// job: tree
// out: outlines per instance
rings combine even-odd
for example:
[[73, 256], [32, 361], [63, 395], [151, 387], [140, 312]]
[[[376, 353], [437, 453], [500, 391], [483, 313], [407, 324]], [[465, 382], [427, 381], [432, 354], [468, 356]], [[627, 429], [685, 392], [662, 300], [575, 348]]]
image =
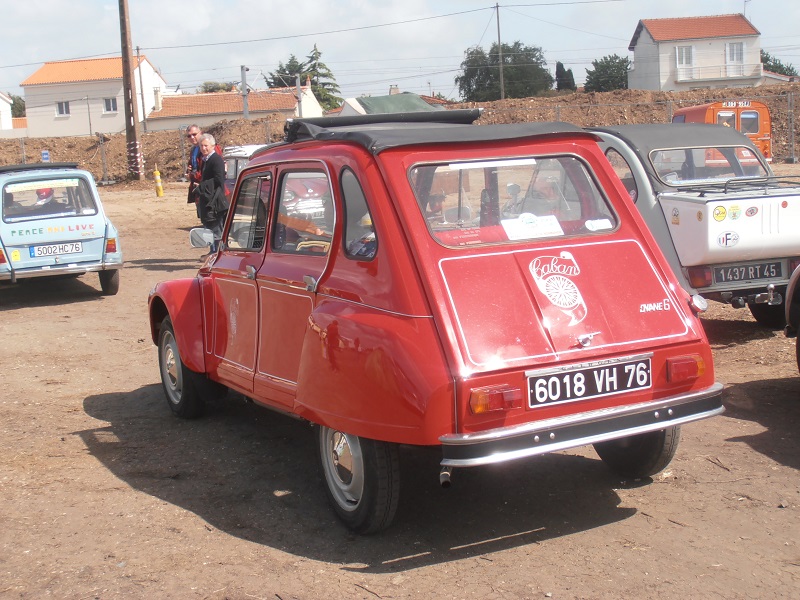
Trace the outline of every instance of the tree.
[[317, 99], [324, 110], [330, 110], [341, 105], [343, 99], [337, 96], [340, 90], [331, 71], [321, 60], [321, 53], [315, 44], [304, 65], [305, 76], [310, 77], [311, 81], [311, 89]]
[[765, 70], [775, 73], [791, 76], [797, 76], [798, 74], [797, 70], [791, 64], [785, 65], [778, 59], [762, 49], [761, 52], [761, 61]]
[[[552, 88], [554, 79], [546, 68], [546, 62], [541, 48], [524, 45], [517, 41], [510, 45], [502, 43], [503, 73], [505, 98], [520, 98], [533, 96]], [[480, 47], [472, 47], [465, 51], [465, 57], [461, 64], [462, 74], [455, 77], [455, 82], [458, 86], [461, 97], [464, 101], [484, 102], [500, 99], [499, 48], [495, 42], [487, 53]]]
[[198, 89], [198, 93], [203, 93], [226, 92], [231, 91], [236, 88], [236, 83], [230, 82], [223, 82], [205, 81]]
[[627, 75], [631, 60], [614, 54], [592, 62], [593, 69], [586, 69], [587, 76], [584, 87], [585, 91], [590, 92], [603, 92], [621, 89], [627, 89]]
[[279, 62], [277, 70], [264, 77], [267, 84], [270, 88], [278, 88], [291, 87], [295, 85], [297, 76], [303, 81], [306, 75], [305, 66], [292, 54], [286, 64]]
[[12, 99], [11, 112], [13, 118], [23, 117], [26, 115], [25, 108], [25, 103], [24, 99], [20, 96], [9, 93], [7, 95]]
[[576, 86], [574, 80], [573, 74], [571, 69], [565, 69], [563, 64], [560, 62], [556, 62], [556, 87], [557, 91], [563, 91], [567, 90], [576, 91]]

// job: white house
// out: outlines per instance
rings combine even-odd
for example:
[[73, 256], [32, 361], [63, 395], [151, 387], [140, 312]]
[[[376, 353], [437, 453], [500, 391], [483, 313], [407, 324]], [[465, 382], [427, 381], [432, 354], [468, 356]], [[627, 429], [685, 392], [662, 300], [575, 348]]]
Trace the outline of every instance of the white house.
[[628, 74], [628, 88], [664, 91], [679, 91], [704, 88], [743, 87], [757, 86], [763, 84], [760, 54], [760, 32], [741, 14], [678, 18], [648, 19], [639, 21], [629, 46], [634, 55]]
[[[204, 128], [220, 121], [244, 118], [244, 100], [240, 91], [220, 92], [174, 95], [156, 99], [156, 107], [147, 117], [147, 131], [178, 129], [194, 124]], [[298, 102], [297, 88], [279, 88], [264, 90], [250, 90], [247, 96], [249, 118], [254, 119], [275, 115], [282, 119], [297, 117], [319, 117], [323, 115], [323, 110], [311, 89], [310, 84], [301, 87], [300, 102]]]
[[[121, 132], [125, 130], [125, 120], [123, 98], [123, 74], [121, 57], [48, 62], [20, 84], [24, 89], [28, 137], [57, 137]], [[142, 56], [132, 58], [139, 120], [155, 107], [157, 95], [165, 93], [167, 83], [146, 58]]]
[[12, 98], [0, 91], [0, 130], [9, 130], [13, 128], [12, 119], [12, 113], [11, 109], [13, 102]]

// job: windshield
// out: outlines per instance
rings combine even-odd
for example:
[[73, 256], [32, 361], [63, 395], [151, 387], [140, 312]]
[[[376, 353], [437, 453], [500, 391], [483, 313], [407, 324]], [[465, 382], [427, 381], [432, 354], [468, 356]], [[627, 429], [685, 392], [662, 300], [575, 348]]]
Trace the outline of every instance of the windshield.
[[656, 150], [650, 153], [650, 159], [657, 175], [664, 184], [671, 186], [677, 186], [689, 183], [723, 182], [736, 177], [764, 177], [770, 174], [758, 155], [748, 147], [720, 147], [686, 148]]
[[16, 222], [50, 218], [92, 215], [97, 214], [97, 207], [89, 186], [83, 178], [56, 178], [7, 184], [3, 189], [2, 217], [4, 222]]
[[505, 159], [416, 166], [410, 170], [410, 180], [420, 209], [434, 238], [442, 244], [457, 246], [562, 237], [577, 233], [610, 231], [616, 227], [617, 219], [583, 162], [573, 156]]

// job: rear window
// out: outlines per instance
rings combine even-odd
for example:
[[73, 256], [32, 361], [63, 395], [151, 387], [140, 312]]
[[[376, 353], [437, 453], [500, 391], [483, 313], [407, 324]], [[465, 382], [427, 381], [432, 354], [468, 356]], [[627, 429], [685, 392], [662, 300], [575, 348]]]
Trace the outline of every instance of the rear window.
[[55, 178], [6, 184], [3, 189], [2, 217], [4, 222], [15, 222], [66, 217], [96, 215], [98, 210], [91, 188], [83, 178]]
[[722, 182], [739, 177], [761, 177], [769, 175], [766, 168], [755, 152], [746, 147], [720, 147], [664, 149], [651, 152], [650, 159], [659, 178], [665, 185], [676, 186], [697, 183], [707, 183]]
[[437, 241], [448, 246], [460, 246], [565, 237], [572, 234], [609, 231], [617, 226], [617, 218], [584, 163], [572, 155], [540, 158], [519, 158], [423, 165], [410, 169], [410, 180], [420, 210], [427, 221], [430, 232]]

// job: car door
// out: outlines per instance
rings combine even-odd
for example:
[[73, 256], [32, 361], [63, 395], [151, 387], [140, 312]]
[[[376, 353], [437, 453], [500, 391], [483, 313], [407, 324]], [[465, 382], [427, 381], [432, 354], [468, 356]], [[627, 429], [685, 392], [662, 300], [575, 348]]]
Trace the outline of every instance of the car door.
[[334, 205], [329, 176], [322, 163], [306, 163], [277, 167], [275, 205], [272, 210], [269, 245], [257, 277], [259, 292], [260, 320], [257, 361], [254, 385], [255, 396], [280, 405], [290, 406], [294, 400], [302, 351], [310, 315], [316, 303], [316, 289], [321, 277], [326, 270], [331, 252], [334, 222]]
[[268, 206], [273, 178], [272, 172], [262, 172], [254, 176], [244, 179], [233, 206], [224, 244], [209, 271], [213, 301], [211, 309], [213, 316], [212, 339], [207, 342], [217, 363], [217, 373], [222, 381], [234, 384], [248, 391], [252, 391], [257, 349], [257, 334], [260, 323], [256, 274], [264, 259]]

